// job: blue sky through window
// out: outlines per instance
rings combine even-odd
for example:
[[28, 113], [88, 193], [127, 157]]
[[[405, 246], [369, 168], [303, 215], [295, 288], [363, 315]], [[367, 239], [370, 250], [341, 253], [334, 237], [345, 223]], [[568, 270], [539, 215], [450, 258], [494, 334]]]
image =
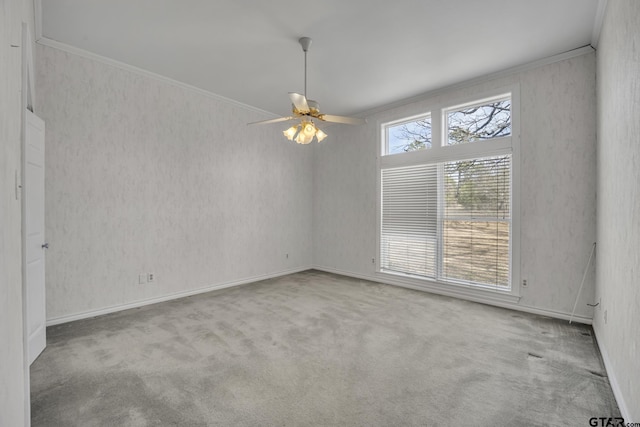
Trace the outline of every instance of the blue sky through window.
[[388, 145], [388, 150], [387, 154], [395, 154], [427, 148], [431, 148], [431, 118], [427, 116], [414, 121], [397, 124], [387, 127]]

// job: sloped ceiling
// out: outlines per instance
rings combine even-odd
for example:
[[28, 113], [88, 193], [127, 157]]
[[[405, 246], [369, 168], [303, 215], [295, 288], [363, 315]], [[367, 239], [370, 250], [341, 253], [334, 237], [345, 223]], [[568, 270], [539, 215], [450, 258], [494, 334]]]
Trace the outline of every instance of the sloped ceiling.
[[308, 56], [308, 96], [319, 101], [323, 112], [335, 114], [354, 114], [459, 82], [588, 45], [592, 42], [599, 0], [323, 0], [314, 2], [285, 0], [43, 0], [41, 4], [43, 41], [51, 40], [150, 71], [278, 115], [290, 112], [287, 91], [303, 92], [304, 57], [297, 39], [309, 35], [313, 40]]

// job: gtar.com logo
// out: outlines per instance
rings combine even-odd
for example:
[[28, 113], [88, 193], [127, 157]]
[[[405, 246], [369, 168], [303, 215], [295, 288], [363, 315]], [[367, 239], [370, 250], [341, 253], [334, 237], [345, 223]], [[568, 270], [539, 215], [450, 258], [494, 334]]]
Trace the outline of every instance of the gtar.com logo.
[[624, 418], [618, 417], [614, 418], [602, 417], [593, 417], [589, 419], [589, 425], [593, 427], [625, 427]]

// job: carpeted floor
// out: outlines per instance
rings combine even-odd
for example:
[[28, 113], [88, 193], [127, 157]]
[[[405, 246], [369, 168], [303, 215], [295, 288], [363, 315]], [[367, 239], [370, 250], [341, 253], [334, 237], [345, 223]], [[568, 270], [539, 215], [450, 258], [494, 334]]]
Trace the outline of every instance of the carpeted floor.
[[589, 327], [406, 289], [358, 280], [312, 270], [292, 275], [48, 328], [48, 347], [31, 367], [32, 426], [451, 426], [587, 426], [591, 417], [620, 416]]

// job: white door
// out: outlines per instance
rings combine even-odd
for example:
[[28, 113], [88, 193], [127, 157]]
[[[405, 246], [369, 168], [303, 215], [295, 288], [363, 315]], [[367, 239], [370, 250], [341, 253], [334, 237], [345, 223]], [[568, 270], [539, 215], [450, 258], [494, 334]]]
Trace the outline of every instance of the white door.
[[44, 122], [34, 114], [27, 110], [26, 115], [24, 164], [24, 251], [26, 299], [26, 323], [28, 343], [28, 358], [30, 365], [44, 349], [46, 344], [45, 283], [45, 251], [48, 246], [45, 241], [44, 230], [44, 134], [45, 129]]

